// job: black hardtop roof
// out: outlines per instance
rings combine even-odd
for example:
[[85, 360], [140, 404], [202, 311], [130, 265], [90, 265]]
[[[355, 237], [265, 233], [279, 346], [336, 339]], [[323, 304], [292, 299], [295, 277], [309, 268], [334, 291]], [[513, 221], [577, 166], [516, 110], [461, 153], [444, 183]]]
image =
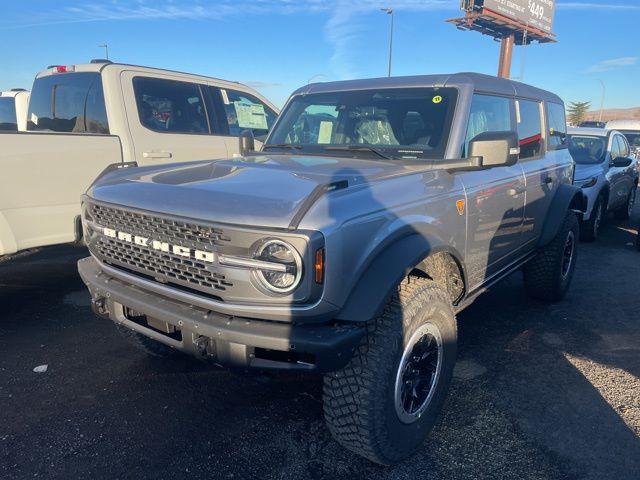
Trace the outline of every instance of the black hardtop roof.
[[475, 92], [479, 92], [510, 96], [515, 96], [563, 104], [562, 100], [555, 94], [526, 84], [510, 80], [483, 74], [468, 72], [463, 73], [379, 78], [340, 81], [309, 84], [296, 90], [292, 95], [301, 94], [324, 93], [343, 91], [349, 91], [385, 88], [452, 87], [472, 86]]

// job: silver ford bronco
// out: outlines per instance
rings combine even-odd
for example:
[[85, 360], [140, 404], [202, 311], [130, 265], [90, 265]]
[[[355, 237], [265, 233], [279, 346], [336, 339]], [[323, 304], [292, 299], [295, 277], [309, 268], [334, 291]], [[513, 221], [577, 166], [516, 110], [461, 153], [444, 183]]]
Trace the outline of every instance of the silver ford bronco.
[[459, 74], [361, 80], [307, 85], [293, 93], [260, 152], [253, 152], [249, 132], [243, 135], [244, 155], [238, 158], [114, 171], [98, 179], [83, 198], [83, 231], [91, 256], [79, 261], [79, 272], [91, 293], [94, 312], [113, 321], [124, 334], [150, 354], [165, 356], [181, 351], [228, 366], [315, 371], [324, 373], [324, 412], [331, 434], [345, 447], [383, 465], [397, 463], [417, 450], [433, 425], [445, 399], [456, 359], [456, 315], [496, 282], [519, 269], [523, 271], [525, 289], [535, 298], [555, 302], [566, 294], [576, 265], [578, 222], [586, 204], [580, 189], [572, 185], [574, 164], [568, 151], [563, 101], [555, 95], [526, 85], [481, 74]]

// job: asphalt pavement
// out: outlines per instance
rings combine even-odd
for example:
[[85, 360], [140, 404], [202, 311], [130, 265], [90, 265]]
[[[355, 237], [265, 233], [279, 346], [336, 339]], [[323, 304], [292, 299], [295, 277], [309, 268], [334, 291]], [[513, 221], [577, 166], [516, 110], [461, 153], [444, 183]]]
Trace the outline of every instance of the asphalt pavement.
[[333, 441], [323, 423], [320, 376], [232, 372], [185, 358], [168, 361], [148, 358], [124, 341], [110, 322], [96, 318], [90, 313], [88, 296], [76, 272], [76, 261], [87, 254], [82, 248], [54, 247], [0, 264], [0, 478], [115, 479], [418, 479], [640, 479], [640, 253], [633, 248], [635, 229], [610, 219], [597, 243], [580, 245], [579, 262], [571, 291], [564, 301], [552, 306], [527, 299], [518, 272], [486, 294], [459, 316], [460, 351], [455, 380], [439, 422], [419, 454], [399, 466], [384, 469], [345, 451]]

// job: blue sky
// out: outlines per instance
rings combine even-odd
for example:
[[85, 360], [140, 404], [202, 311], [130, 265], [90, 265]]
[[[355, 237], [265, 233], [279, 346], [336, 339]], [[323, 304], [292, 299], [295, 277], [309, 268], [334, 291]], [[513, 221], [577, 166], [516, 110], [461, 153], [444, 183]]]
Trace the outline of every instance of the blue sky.
[[[472, 71], [496, 74], [499, 44], [475, 32], [460, 32], [443, 20], [461, 15], [458, 0], [175, 0], [170, 1], [124, 0], [77, 2], [65, 0], [2, 0], [0, 20], [0, 57], [3, 67], [0, 74], [0, 89], [31, 86], [34, 74], [48, 65], [82, 63], [105, 55], [98, 45], [108, 42], [111, 58], [115, 61], [173, 69], [241, 81], [255, 87], [278, 105], [282, 105], [291, 91], [314, 78], [321, 81], [386, 75], [388, 18], [379, 8], [388, 5], [396, 10], [396, 30], [394, 40], [394, 75], [404, 75]], [[637, 32], [640, 24], [640, 0], [606, 0], [570, 1], [558, 0], [555, 28], [559, 43], [516, 48], [512, 76], [520, 77], [524, 59], [524, 81], [556, 92], [567, 101], [593, 101], [594, 108], [600, 105], [601, 79], [607, 87], [606, 108], [640, 107], [640, 45]]]

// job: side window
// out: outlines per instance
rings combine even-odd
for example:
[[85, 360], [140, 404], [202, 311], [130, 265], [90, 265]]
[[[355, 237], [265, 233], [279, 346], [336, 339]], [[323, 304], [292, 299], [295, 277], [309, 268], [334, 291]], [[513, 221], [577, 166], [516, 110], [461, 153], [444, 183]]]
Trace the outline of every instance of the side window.
[[542, 152], [542, 126], [540, 108], [540, 103], [526, 100], [516, 100], [516, 107], [517, 127], [520, 145], [520, 159], [528, 159], [540, 156]]
[[567, 133], [566, 116], [564, 106], [554, 103], [546, 103], [548, 130], [548, 144], [550, 149], [558, 149], [567, 147], [568, 143], [567, 138]]
[[463, 157], [467, 153], [469, 142], [478, 135], [485, 132], [508, 131], [513, 131], [511, 109], [511, 100], [507, 98], [476, 94], [473, 98], [468, 124]]
[[621, 146], [618, 135], [616, 135], [612, 138], [611, 143], [611, 160], [615, 160], [615, 159], [620, 157], [622, 153], [621, 148]]
[[261, 139], [265, 139], [277, 116], [273, 110], [254, 96], [246, 93], [227, 89], [220, 89], [221, 96], [226, 115], [227, 122], [230, 136], [239, 136], [242, 131], [246, 129], [252, 130], [255, 137]]
[[160, 133], [187, 134], [209, 134], [210, 132], [200, 86], [194, 83], [145, 77], [136, 77], [133, 81], [133, 85], [140, 122], [149, 129]]
[[18, 129], [15, 105], [15, 101], [13, 97], [0, 97], [0, 131], [17, 131]]
[[82, 73], [50, 75], [36, 79], [32, 92], [27, 121], [27, 129], [31, 131], [50, 131], [70, 133], [91, 133], [108, 134], [109, 132], [101, 78], [99, 73]]

